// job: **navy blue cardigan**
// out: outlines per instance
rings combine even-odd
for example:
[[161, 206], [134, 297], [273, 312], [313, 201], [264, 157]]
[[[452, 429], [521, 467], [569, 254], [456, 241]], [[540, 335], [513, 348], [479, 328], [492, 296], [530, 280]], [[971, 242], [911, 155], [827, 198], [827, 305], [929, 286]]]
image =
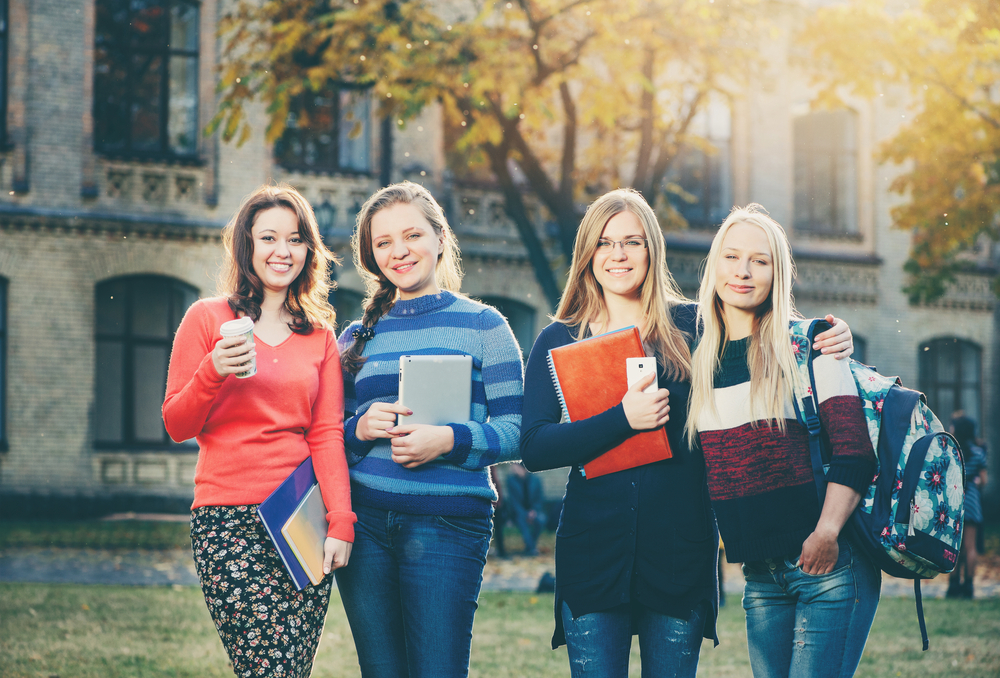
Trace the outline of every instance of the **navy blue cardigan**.
[[[550, 349], [570, 343], [578, 330], [556, 322], [544, 329], [534, 343], [526, 368], [521, 443], [523, 463], [532, 471], [571, 466], [557, 532], [556, 549], [556, 627], [552, 642], [553, 649], [565, 643], [559, 610], [564, 600], [575, 617], [628, 603], [641, 604], [661, 614], [686, 620], [701, 601], [708, 603], [709, 614], [702, 634], [718, 643], [715, 625], [718, 608], [717, 560], [718, 533], [709, 502], [703, 458], [698, 450], [689, 450], [683, 431], [691, 383], [668, 380], [660, 365], [659, 386], [670, 391], [671, 418], [666, 427], [674, 458], [588, 480], [580, 474], [579, 467], [633, 435], [621, 404], [589, 419], [561, 424], [561, 409], [546, 361]], [[674, 323], [694, 341], [696, 305], [685, 304], [673, 308]]]

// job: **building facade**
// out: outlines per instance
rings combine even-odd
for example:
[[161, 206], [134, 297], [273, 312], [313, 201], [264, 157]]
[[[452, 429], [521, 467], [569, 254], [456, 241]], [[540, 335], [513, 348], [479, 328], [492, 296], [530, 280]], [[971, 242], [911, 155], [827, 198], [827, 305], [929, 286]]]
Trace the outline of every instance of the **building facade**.
[[[201, 133], [216, 112], [217, 23], [223, 0], [0, 0], [0, 122], [0, 508], [4, 514], [75, 511], [182, 509], [190, 500], [197, 446], [168, 440], [159, 417], [172, 334], [190, 302], [214, 294], [221, 264], [220, 232], [245, 195], [264, 182], [288, 181], [312, 201], [325, 238], [342, 258], [334, 298], [340, 320], [358, 317], [364, 290], [351, 262], [349, 235], [360, 204], [380, 185], [406, 178], [426, 184], [445, 206], [462, 246], [466, 293], [495, 305], [508, 317], [525, 354], [550, 312], [497, 191], [458, 180], [462, 171], [447, 167], [443, 122], [434, 106], [404, 125], [379, 120], [364, 92], [334, 89], [295, 102], [284, 136], [274, 145], [263, 141], [264, 110], [252, 110], [255, 135], [240, 148]], [[889, 211], [897, 198], [886, 191], [897, 168], [877, 166], [872, 159], [874, 146], [897, 130], [906, 101], [890, 94], [837, 111], [811, 111], [806, 80], [789, 66], [789, 43], [775, 40], [769, 47], [772, 69], [740, 97], [714, 100], [695, 125], [716, 152], [687, 151], [670, 179], [685, 189], [686, 199], [674, 201], [691, 226], [667, 233], [669, 265], [690, 297], [712, 234], [732, 205], [759, 201], [790, 231], [798, 266], [796, 300], [804, 315], [833, 313], [850, 321], [862, 359], [924, 391], [943, 418], [961, 407], [982, 423], [993, 450], [1000, 449], [997, 307], [989, 275], [963, 277], [940, 303], [913, 307], [902, 292], [909, 234], [891, 229]], [[566, 474], [547, 474], [547, 493], [558, 498]], [[539, 234], [547, 238], [543, 212], [537, 208]]]

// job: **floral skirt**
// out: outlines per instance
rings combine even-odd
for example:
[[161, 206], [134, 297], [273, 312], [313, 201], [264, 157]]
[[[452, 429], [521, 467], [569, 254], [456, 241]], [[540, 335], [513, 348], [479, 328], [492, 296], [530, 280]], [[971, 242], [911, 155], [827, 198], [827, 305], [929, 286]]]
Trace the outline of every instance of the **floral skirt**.
[[192, 509], [191, 536], [196, 567], [208, 608], [237, 675], [241, 678], [264, 676], [303, 678], [309, 676], [323, 629], [329, 603], [332, 577], [326, 576], [319, 586], [309, 586], [301, 591], [296, 590], [286, 569], [256, 511], [256, 505], [242, 506], [209, 506]]

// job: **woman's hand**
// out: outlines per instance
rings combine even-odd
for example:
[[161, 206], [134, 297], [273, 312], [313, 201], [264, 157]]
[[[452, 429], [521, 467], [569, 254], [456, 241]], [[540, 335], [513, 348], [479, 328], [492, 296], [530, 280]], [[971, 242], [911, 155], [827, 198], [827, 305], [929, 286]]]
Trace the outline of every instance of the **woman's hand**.
[[324, 574], [328, 574], [332, 571], [347, 565], [352, 551], [353, 544], [336, 538], [326, 537], [324, 544], [324, 561], [323, 568]]
[[827, 315], [824, 319], [834, 327], [816, 336], [813, 348], [820, 350], [824, 354], [833, 354], [836, 359], [840, 360], [848, 358], [853, 352], [854, 347], [852, 333], [846, 322], [836, 318], [832, 315]]
[[391, 430], [392, 436], [391, 446], [392, 452], [392, 460], [406, 468], [411, 469], [434, 460], [452, 450], [454, 446], [454, 431], [448, 426], [435, 426], [423, 424], [397, 426]]
[[804, 542], [798, 564], [804, 573], [812, 575], [826, 574], [832, 571], [836, 564], [839, 554], [838, 537], [844, 526], [861, 499], [860, 493], [852, 488], [836, 483], [828, 483], [826, 496], [820, 517], [814, 530]]
[[669, 393], [667, 389], [659, 389], [652, 393], [642, 393], [643, 389], [652, 384], [656, 378], [656, 374], [651, 374], [631, 386], [621, 401], [630, 427], [634, 430], [652, 430], [663, 426], [669, 419]]
[[398, 403], [391, 403], [375, 402], [358, 421], [355, 434], [360, 441], [369, 441], [381, 438], [393, 438], [393, 434], [388, 432], [396, 423], [397, 415], [402, 414], [407, 416], [412, 415], [412, 411]]
[[223, 338], [217, 343], [211, 354], [213, 365], [220, 377], [226, 377], [231, 374], [240, 374], [247, 371], [247, 365], [256, 355], [254, 342], [246, 342], [245, 336]]
[[838, 533], [830, 530], [822, 531], [818, 527], [804, 542], [798, 564], [804, 573], [811, 575], [820, 575], [829, 573], [833, 570], [839, 556]]

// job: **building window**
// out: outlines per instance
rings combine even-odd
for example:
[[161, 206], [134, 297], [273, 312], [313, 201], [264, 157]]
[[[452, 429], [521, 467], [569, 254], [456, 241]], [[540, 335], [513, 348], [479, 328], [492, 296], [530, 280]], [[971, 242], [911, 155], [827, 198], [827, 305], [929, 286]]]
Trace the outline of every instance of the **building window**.
[[141, 157], [195, 157], [198, 149], [199, 2], [192, 0], [96, 0], [96, 21], [94, 96], [94, 129], [96, 150], [105, 154]]
[[962, 410], [979, 425], [983, 423], [981, 418], [982, 388], [982, 349], [974, 343], [958, 338], [950, 337], [931, 341], [920, 347], [920, 389], [927, 396], [928, 404], [940, 419], [947, 422], [956, 410]]
[[794, 226], [798, 230], [830, 235], [856, 235], [857, 231], [856, 121], [853, 113], [846, 110], [814, 112], [794, 119]]
[[526, 361], [535, 337], [535, 322], [536, 312], [534, 308], [518, 301], [512, 299], [501, 297], [486, 296], [481, 298], [482, 302], [495, 308], [506, 318], [520, 347], [522, 355], [522, 360]]
[[0, 278], [0, 451], [7, 451], [7, 420], [6, 397], [7, 369], [7, 295], [8, 285], [6, 279]]
[[168, 364], [173, 337], [187, 308], [197, 299], [197, 290], [179, 281], [159, 276], [132, 276], [99, 283], [96, 290], [96, 345], [95, 408], [95, 446], [103, 448], [167, 448], [175, 446], [167, 436], [162, 420], [161, 410], [164, 397]]
[[689, 126], [688, 135], [693, 138], [682, 149], [675, 160], [666, 180], [667, 192], [672, 205], [683, 216], [690, 226], [698, 228], [713, 228], [722, 223], [732, 208], [731, 151], [731, 113], [727, 102], [713, 99], [695, 115]]
[[285, 169], [297, 171], [366, 173], [370, 171], [370, 98], [367, 91], [332, 88], [322, 92], [305, 92], [292, 100], [284, 133], [275, 144], [275, 161]]

